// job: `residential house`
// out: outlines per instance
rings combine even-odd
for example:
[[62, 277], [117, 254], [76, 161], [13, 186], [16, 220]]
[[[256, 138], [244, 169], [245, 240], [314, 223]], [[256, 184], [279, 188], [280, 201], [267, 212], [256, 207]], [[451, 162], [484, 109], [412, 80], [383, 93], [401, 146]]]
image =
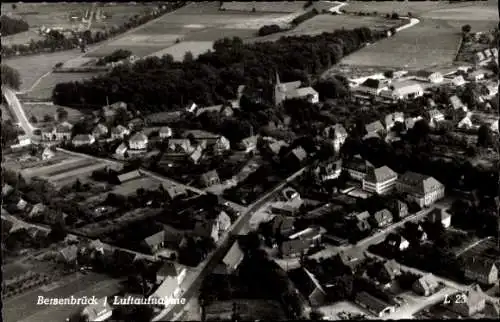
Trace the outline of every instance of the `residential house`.
[[177, 198], [186, 196], [187, 194], [187, 192], [185, 188], [181, 186], [175, 185], [170, 185], [166, 187], [164, 186], [165, 191], [171, 200], [177, 199]]
[[303, 148], [299, 146], [291, 151], [287, 154], [286, 159], [290, 164], [299, 166], [303, 164], [307, 157], [307, 153]]
[[303, 230], [299, 232], [293, 234], [289, 236], [289, 240], [298, 239], [309, 240], [312, 244], [317, 244], [321, 243], [321, 239], [322, 235], [327, 231], [325, 229], [319, 226], [313, 226], [315, 227], [310, 227]]
[[46, 129], [42, 130], [42, 140], [47, 141], [52, 141], [69, 140], [71, 137], [72, 131], [72, 127], [73, 127], [70, 123], [66, 122], [62, 122], [56, 126], [49, 129]]
[[385, 227], [389, 225], [393, 222], [393, 217], [390, 211], [386, 209], [382, 209], [374, 213], [373, 220], [376, 226], [376, 227], [381, 228]]
[[146, 135], [140, 132], [136, 132], [129, 140], [129, 146], [131, 150], [143, 150], [147, 149], [148, 139]]
[[444, 226], [442, 227], [446, 228], [450, 227], [451, 223], [451, 214], [446, 211], [446, 210], [439, 208], [434, 208], [430, 213], [428, 217], [429, 221], [433, 223], [441, 222], [440, 223]]
[[42, 203], [38, 203], [34, 205], [33, 205], [27, 214], [28, 219], [29, 218], [33, 218], [41, 214], [46, 208]]
[[491, 131], [498, 134], [499, 132], [499, 126], [500, 120], [495, 120], [491, 123], [490, 127]]
[[457, 127], [461, 129], [472, 129], [474, 126], [471, 119], [470, 115], [466, 115], [458, 124]]
[[465, 292], [461, 292], [451, 295], [449, 299], [449, 304], [445, 307], [449, 310], [458, 314], [462, 317], [471, 317], [479, 313], [484, 311], [486, 307], [486, 296], [481, 289], [477, 286], [470, 289]]
[[466, 82], [463, 76], [461, 75], [460, 75], [453, 77], [453, 79], [451, 81], [453, 85], [459, 87], [457, 86], [462, 86], [466, 84]]
[[409, 247], [409, 242], [405, 238], [398, 234], [392, 233], [391, 233], [386, 237], [385, 241], [386, 245], [390, 246], [391, 247], [395, 250], [403, 251]]
[[144, 121], [140, 118], [135, 118], [131, 120], [130, 120], [128, 124], [128, 128], [132, 131], [137, 131], [143, 128], [144, 126]]
[[338, 152], [345, 141], [348, 135], [346, 130], [343, 126], [342, 124], [337, 124], [330, 126], [326, 127], [323, 131], [323, 135], [326, 139], [331, 140], [331, 142], [333, 146], [335, 151]]
[[4, 184], [2, 187], [2, 197], [6, 197], [6, 196], [10, 195], [11, 192], [14, 191], [14, 188], [8, 184]]
[[417, 72], [415, 76], [416, 80], [433, 83], [439, 83], [443, 82], [443, 75], [439, 72], [435, 72], [423, 70], [421, 70]]
[[[180, 287], [177, 276], [167, 276], [161, 283], [159, 287], [155, 291], [149, 298], [153, 300], [154, 299], [159, 299], [178, 298], [181, 294], [182, 291]], [[158, 305], [165, 307], [171, 304], [167, 301], [163, 301]]]
[[162, 266], [159, 269], [156, 274], [156, 281], [157, 283], [161, 283], [170, 278], [175, 279], [178, 285], [180, 285], [183, 281], [185, 277], [187, 272], [186, 268], [179, 269], [177, 268], [175, 263], [173, 262], [164, 262]]
[[484, 72], [480, 71], [476, 71], [469, 73], [467, 76], [467, 80], [472, 81], [477, 81], [482, 80], [486, 77], [485, 76]]
[[441, 122], [444, 121], [445, 117], [443, 113], [437, 109], [430, 109], [432, 110], [428, 110], [426, 114], [429, 124], [429, 126], [434, 127], [436, 127], [440, 121]]
[[43, 151], [41, 156], [42, 160], [48, 160], [54, 157], [55, 155], [55, 153], [50, 147], [46, 147]]
[[123, 174], [118, 175], [118, 181], [122, 184], [128, 181], [131, 181], [141, 177], [143, 176], [139, 170], [134, 170]]
[[240, 147], [246, 152], [244, 153], [249, 153], [255, 150], [257, 147], [258, 136], [251, 136], [244, 139], [240, 142]]
[[268, 151], [270, 154], [275, 156], [279, 155], [280, 150], [284, 147], [288, 147], [288, 144], [285, 142], [281, 140], [272, 140], [270, 141], [269, 141], [266, 147]]
[[216, 170], [213, 170], [202, 174], [200, 179], [201, 183], [204, 187], [209, 187], [213, 185], [220, 184], [220, 180], [218, 174]]
[[72, 144], [77, 147], [79, 146], [92, 145], [94, 142], [95, 144], [95, 139], [93, 135], [89, 134], [78, 134], [80, 135], [76, 135], [72, 140]]
[[[28, 135], [22, 134], [24, 135], [18, 135], [17, 140], [17, 145], [16, 143], [15, 147], [22, 147], [27, 146], [31, 144], [31, 139]], [[12, 147], [14, 147], [13, 145]]]
[[401, 265], [394, 260], [387, 260], [389, 261], [385, 261], [381, 267], [381, 271], [379, 273], [381, 280], [386, 281], [391, 281], [401, 274]]
[[226, 151], [230, 150], [230, 141], [226, 138], [224, 136], [220, 136], [214, 144], [213, 147], [213, 152], [216, 154], [221, 154], [225, 152]]
[[63, 248], [59, 251], [59, 260], [67, 264], [72, 264], [76, 263], [79, 249], [76, 245], [70, 245]]
[[403, 124], [404, 124], [405, 119], [404, 118], [404, 113], [400, 112], [397, 112], [389, 114], [385, 117], [385, 123], [387, 132], [388, 131], [390, 131], [397, 121]]
[[230, 149], [230, 144], [229, 140], [220, 134], [216, 134], [201, 130], [190, 130], [185, 133], [184, 137], [193, 136], [194, 140], [200, 143], [204, 140], [207, 147], [212, 147], [215, 153], [221, 153]]
[[190, 103], [185, 107], [185, 111], [189, 113], [195, 113], [198, 108], [198, 105], [196, 103], [192, 102]]
[[203, 148], [201, 145], [197, 145], [194, 149], [192, 153], [188, 156], [189, 161], [193, 163], [194, 164], [196, 164], [202, 159], [203, 155]]
[[365, 176], [366, 176], [368, 169], [368, 167], [367, 162], [361, 159], [359, 159], [355, 158], [351, 160], [347, 160], [343, 161], [342, 165], [342, 169], [348, 172], [351, 178], [358, 181], [362, 181]]
[[159, 133], [159, 137], [162, 139], [166, 139], [172, 137], [173, 133], [172, 129], [171, 128], [167, 126], [164, 126], [160, 128]]
[[310, 271], [305, 268], [299, 268], [291, 271], [288, 274], [293, 283], [299, 291], [308, 301], [311, 307], [316, 307], [324, 305], [327, 296], [325, 291], [317, 279]]
[[20, 198], [19, 199], [16, 204], [16, 208], [21, 211], [25, 210], [28, 205], [27, 201], [23, 200], [25, 199]]
[[119, 125], [111, 129], [111, 135], [112, 139], [116, 140], [117, 139], [122, 139], [126, 136], [130, 134], [130, 131], [125, 127], [121, 125]]
[[309, 248], [311, 247], [311, 243], [309, 240], [299, 239], [294, 239], [290, 240], [286, 240], [281, 243], [279, 251], [282, 258], [295, 258], [301, 256], [301, 255], [306, 253]]
[[423, 119], [423, 117], [419, 116], [417, 117], [412, 117], [406, 118], [404, 123], [407, 130], [408, 129], [412, 129], [414, 127], [415, 123]]
[[286, 237], [286, 238], [292, 234], [294, 230], [294, 226], [295, 218], [286, 216], [276, 215], [270, 222], [271, 232], [272, 236], [276, 238], [277, 237]]
[[362, 180], [362, 186], [365, 191], [378, 194], [384, 194], [388, 193], [392, 191], [396, 183], [397, 178], [397, 174], [393, 170], [386, 166], [383, 166], [378, 168], [368, 167], [366, 175]]
[[124, 158], [126, 155], [126, 151], [127, 153], [128, 148], [125, 142], [123, 142], [116, 148], [115, 153], [116, 155], [122, 158]]
[[367, 134], [380, 134], [384, 132], [385, 130], [385, 129], [381, 122], [377, 120], [364, 126], [367, 132]]
[[202, 222], [198, 221], [195, 225], [195, 233], [200, 236], [207, 237], [211, 237], [216, 243], [221, 236], [227, 232], [231, 225], [231, 220], [229, 216], [226, 212], [222, 211], [213, 219], [209, 222], [206, 221]]
[[454, 95], [449, 98], [449, 101], [454, 110], [462, 109], [463, 111], [467, 112], [468, 110], [467, 106], [464, 104], [463, 103], [458, 96]]
[[430, 274], [427, 274], [416, 280], [412, 286], [413, 291], [419, 295], [424, 296], [429, 296], [435, 293], [439, 286], [439, 284], [437, 280], [434, 275]]
[[445, 194], [445, 186], [431, 176], [429, 176], [409, 171], [398, 177], [396, 184], [396, 190], [401, 193], [405, 193], [421, 207], [425, 206], [429, 206], [434, 203], [434, 202], [443, 198]]
[[106, 297], [97, 299], [97, 301], [85, 307], [82, 311], [81, 315], [85, 321], [105, 321], [112, 317], [113, 313], [113, 308], [109, 304]]
[[294, 199], [290, 201], [285, 202], [281, 201], [274, 202], [271, 207], [271, 211], [275, 214], [279, 214], [287, 216], [293, 216], [297, 214], [300, 210], [301, 205], [302, 206], [303, 202], [299, 197], [298, 199]]
[[408, 209], [408, 205], [404, 202], [400, 200], [392, 198], [391, 199], [387, 204], [387, 209], [391, 211], [391, 212], [395, 217], [400, 219], [404, 218], [409, 215]]
[[353, 257], [347, 254], [343, 251], [340, 251], [340, 252], [333, 256], [332, 259], [333, 263], [345, 266], [353, 274], [357, 266], [363, 262], [362, 260], [356, 257]]
[[370, 230], [371, 226], [369, 222], [370, 218], [370, 215], [368, 211], [366, 211], [359, 213], [355, 214], [351, 214], [351, 217], [353, 217], [356, 223], [356, 228], [357, 228], [359, 232], [365, 232]]
[[299, 81], [289, 82], [285, 83], [281, 83], [278, 73], [276, 73], [274, 91], [274, 102], [276, 106], [282, 104], [284, 100], [295, 98], [306, 98], [312, 103], [318, 103], [319, 99], [319, 95], [313, 88], [309, 87], [301, 88], [302, 83]]
[[498, 269], [495, 263], [492, 261], [475, 257], [473, 256], [466, 261], [464, 268], [465, 277], [476, 282], [487, 285], [493, 284], [499, 280]]
[[227, 275], [231, 274], [236, 271], [238, 267], [243, 260], [244, 254], [238, 242], [239, 241], [235, 241], [219, 265], [215, 268], [215, 273]]
[[168, 150], [172, 152], [184, 153], [185, 154], [192, 153], [194, 149], [189, 139], [169, 139], [168, 144]]
[[105, 124], [99, 123], [99, 125], [98, 123], [94, 129], [93, 128], [92, 135], [96, 138], [100, 138], [105, 137], [108, 133], [109, 132], [108, 128]]
[[366, 94], [367, 94], [375, 96], [379, 95], [383, 90], [387, 90], [388, 89], [387, 84], [385, 81], [376, 79], [369, 78], [366, 80], [356, 88], [356, 91]]
[[115, 103], [105, 106], [102, 107], [102, 113], [104, 117], [108, 122], [113, 120], [116, 115], [118, 110], [120, 109], [127, 110], [127, 104], [123, 102], [115, 102]]
[[391, 313], [395, 313], [395, 307], [376, 297], [364, 291], [357, 294], [355, 300], [356, 303], [378, 317], [382, 317]]
[[410, 81], [402, 81], [398, 82], [394, 82], [390, 85], [388, 89], [380, 92], [380, 96], [391, 99], [396, 100], [402, 100], [413, 99], [419, 97], [423, 95], [423, 89], [421, 85], [417, 83]]
[[149, 253], [154, 254], [158, 252], [159, 250], [163, 248], [165, 239], [165, 231], [162, 230], [145, 238], [141, 243], [143, 247], [149, 251]]
[[474, 58], [476, 64], [481, 64], [485, 59], [486, 61], [486, 58], [483, 52], [480, 51], [475, 53]]
[[312, 173], [314, 177], [315, 177], [317, 181], [322, 182], [335, 179], [339, 177], [342, 169], [342, 160], [339, 159], [335, 161], [323, 162], [319, 164], [314, 168], [312, 169]]

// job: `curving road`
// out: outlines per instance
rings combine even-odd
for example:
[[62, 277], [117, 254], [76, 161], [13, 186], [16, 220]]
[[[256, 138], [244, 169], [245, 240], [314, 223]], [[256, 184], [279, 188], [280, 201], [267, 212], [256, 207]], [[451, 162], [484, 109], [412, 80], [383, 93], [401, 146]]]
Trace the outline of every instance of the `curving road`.
[[2, 93], [6, 100], [9, 107], [13, 113], [16, 117], [20, 125], [23, 129], [26, 135], [28, 135], [30, 138], [34, 135], [33, 132], [36, 128], [32, 126], [27, 117], [21, 104], [21, 103], [17, 97], [15, 92], [11, 89], [5, 86], [2, 86]]

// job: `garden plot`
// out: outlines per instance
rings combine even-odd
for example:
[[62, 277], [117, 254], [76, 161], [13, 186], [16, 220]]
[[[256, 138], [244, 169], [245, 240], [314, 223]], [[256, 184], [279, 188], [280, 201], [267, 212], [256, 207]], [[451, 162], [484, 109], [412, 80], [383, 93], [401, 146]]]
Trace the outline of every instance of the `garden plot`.
[[47, 166], [43, 167], [26, 168], [21, 171], [21, 175], [26, 179], [34, 177], [46, 177], [48, 178], [53, 175], [56, 175], [62, 172], [91, 165], [91, 164], [95, 164], [95, 161], [90, 159], [83, 159], [79, 157], [69, 157], [61, 162]]
[[68, 116], [67, 121], [71, 123], [75, 123], [80, 120], [83, 115], [80, 111], [72, 108], [49, 104], [50, 103], [23, 103], [23, 108], [29, 121], [34, 116], [37, 120], [36, 127], [42, 127], [46, 125], [43, 121], [45, 115], [50, 115], [56, 118], [58, 108], [62, 108], [68, 112]]
[[126, 196], [132, 195], [136, 193], [137, 189], [141, 188], [146, 189], [156, 189], [163, 183], [157, 180], [150, 177], [141, 177], [124, 183], [114, 189], [112, 193], [118, 194]]
[[28, 44], [31, 40], [36, 41], [42, 40], [46, 38], [39, 34], [35, 28], [31, 28], [30, 30], [12, 35], [7, 36], [3, 36], [1, 37], [2, 45], [7, 46], [17, 45]]

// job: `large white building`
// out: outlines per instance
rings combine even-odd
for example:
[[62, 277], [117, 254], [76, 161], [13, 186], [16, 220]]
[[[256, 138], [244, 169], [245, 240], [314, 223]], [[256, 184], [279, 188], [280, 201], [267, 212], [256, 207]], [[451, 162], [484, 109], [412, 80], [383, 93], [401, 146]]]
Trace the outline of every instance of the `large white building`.
[[366, 175], [362, 181], [362, 186], [365, 191], [378, 194], [384, 194], [388, 193], [392, 191], [395, 185], [398, 176], [393, 170], [386, 166], [384, 166], [377, 168], [369, 167]]
[[356, 91], [359, 92], [375, 96], [379, 95], [381, 92], [388, 89], [387, 82], [383, 80], [369, 78], [361, 84], [356, 88]]
[[420, 207], [429, 206], [438, 200], [442, 199], [445, 195], [445, 186], [431, 176], [430, 176], [408, 171], [399, 177], [396, 182], [396, 190], [401, 193], [407, 193], [411, 199], [417, 203]]
[[402, 81], [400, 82], [395, 82], [391, 84], [388, 89], [380, 92], [380, 95], [387, 98], [395, 100], [402, 99], [413, 99], [422, 96], [424, 91], [421, 85], [417, 83], [409, 81]]

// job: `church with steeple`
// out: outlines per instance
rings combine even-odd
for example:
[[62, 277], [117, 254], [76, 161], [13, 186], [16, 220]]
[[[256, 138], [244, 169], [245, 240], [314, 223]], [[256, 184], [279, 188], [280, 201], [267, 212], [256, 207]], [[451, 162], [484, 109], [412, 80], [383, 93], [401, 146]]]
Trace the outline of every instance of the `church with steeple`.
[[274, 104], [277, 106], [282, 104], [284, 100], [295, 98], [301, 98], [308, 99], [312, 103], [319, 103], [319, 94], [311, 87], [301, 87], [302, 83], [301, 81], [296, 81], [284, 83], [281, 83], [280, 78], [277, 71], [275, 76], [274, 97]]

